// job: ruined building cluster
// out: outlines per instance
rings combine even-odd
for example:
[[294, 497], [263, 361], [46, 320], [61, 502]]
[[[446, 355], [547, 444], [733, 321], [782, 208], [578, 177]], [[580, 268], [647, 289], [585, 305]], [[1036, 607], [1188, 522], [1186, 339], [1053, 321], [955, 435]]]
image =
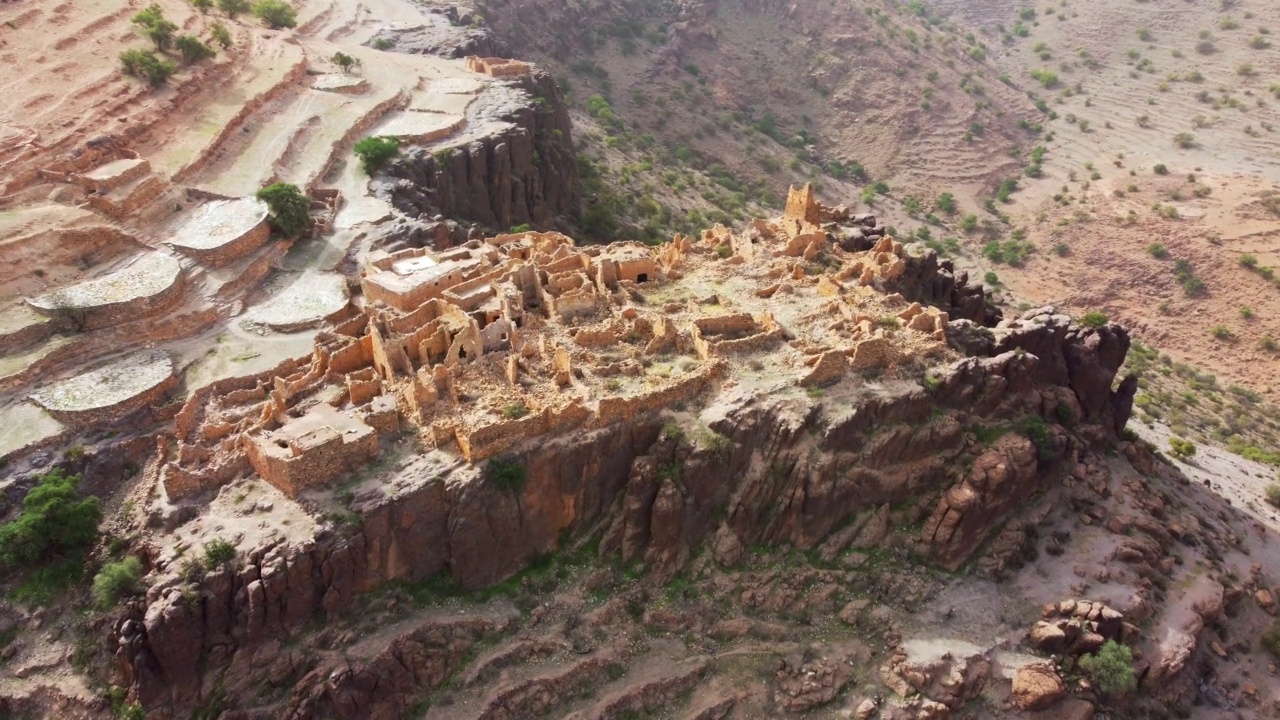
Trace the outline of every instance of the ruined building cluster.
[[175, 418], [178, 440], [161, 475], [171, 499], [210, 490], [252, 471], [291, 496], [360, 468], [378, 455], [380, 440], [407, 430], [416, 433], [424, 444], [478, 463], [511, 450], [520, 443], [582, 427], [602, 427], [695, 398], [733, 364], [768, 356], [778, 366], [758, 371], [762, 377], [802, 386], [829, 384], [854, 371], [892, 366], [901, 355], [944, 353], [947, 315], [875, 289], [902, 274], [904, 248], [891, 238], [879, 237], [869, 251], [849, 253], [824, 226], [848, 215], [816, 204], [808, 188], [793, 192], [785, 217], [775, 222], [757, 222], [738, 235], [718, 226], [697, 239], [680, 236], [656, 248], [634, 243], [579, 247], [562, 234], [531, 232], [501, 235], [440, 251], [418, 248], [368, 254], [361, 276], [365, 309], [317, 338], [311, 358], [290, 361], [259, 375], [220, 381], [195, 393]]

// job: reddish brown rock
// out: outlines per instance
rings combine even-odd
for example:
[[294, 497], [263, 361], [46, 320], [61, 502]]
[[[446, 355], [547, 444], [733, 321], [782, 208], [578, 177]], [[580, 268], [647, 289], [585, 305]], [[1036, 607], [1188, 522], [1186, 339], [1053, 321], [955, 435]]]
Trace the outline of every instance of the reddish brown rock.
[[1040, 710], [1048, 708], [1060, 701], [1066, 694], [1066, 687], [1051, 663], [1033, 663], [1020, 668], [1015, 672], [1012, 683], [1012, 699], [1015, 706], [1023, 710]]

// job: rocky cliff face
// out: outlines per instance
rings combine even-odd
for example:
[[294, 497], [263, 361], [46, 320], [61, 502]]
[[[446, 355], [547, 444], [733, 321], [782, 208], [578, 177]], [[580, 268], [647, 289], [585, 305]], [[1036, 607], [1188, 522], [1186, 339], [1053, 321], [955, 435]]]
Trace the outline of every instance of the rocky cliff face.
[[[643, 561], [657, 578], [671, 577], [708, 544], [720, 564], [735, 565], [747, 546], [784, 544], [833, 556], [849, 547], [908, 546], [936, 564], [955, 568], [1001, 528], [1002, 521], [1089, 446], [1109, 443], [1127, 415], [1133, 383], [1111, 387], [1130, 340], [1120, 327], [1082, 328], [1047, 309], [987, 329], [964, 320], [952, 321], [957, 343], [979, 349], [973, 355], [918, 377], [860, 382], [856, 395], [828, 400], [798, 392], [761, 396], [727, 394], [716, 400], [709, 427], [678, 413], [680, 432], [668, 416], [644, 415], [594, 432], [540, 441], [518, 452], [527, 479], [519, 490], [499, 490], [466, 464], [436, 470], [408, 488], [382, 490], [355, 498], [360, 527], [328, 530], [306, 545], [258, 547], [235, 569], [219, 568], [196, 584], [178, 582], [155, 588], [114, 624], [114, 650], [125, 679], [145, 707], [181, 712], [208, 698], [215, 678], [222, 691], [267, 685], [292, 691], [299, 717], [394, 717], [415, 694], [435, 686], [480, 630], [461, 626], [430, 635], [421, 676], [379, 700], [380, 711], [348, 699], [378, 695], [368, 669], [318, 676], [312, 660], [280, 644], [318, 618], [336, 619], [358, 607], [361, 596], [390, 579], [422, 580], [446, 571], [464, 588], [486, 587], [516, 573], [536, 554], [553, 551], [564, 538], [598, 533], [601, 554]], [[919, 282], [901, 292], [919, 295], [948, 284], [930, 254], [912, 259]], [[972, 295], [952, 278], [947, 297]]]
[[509, 92], [499, 94], [497, 99], [482, 98], [467, 109], [469, 126], [495, 128], [490, 134], [470, 133], [473, 139], [440, 147], [413, 148], [394, 161], [376, 191], [409, 216], [438, 216], [469, 221], [500, 231], [526, 223], [545, 228], [565, 226], [559, 219], [576, 216], [579, 203], [579, 177], [567, 108], [553, 78], [543, 72], [508, 82]]

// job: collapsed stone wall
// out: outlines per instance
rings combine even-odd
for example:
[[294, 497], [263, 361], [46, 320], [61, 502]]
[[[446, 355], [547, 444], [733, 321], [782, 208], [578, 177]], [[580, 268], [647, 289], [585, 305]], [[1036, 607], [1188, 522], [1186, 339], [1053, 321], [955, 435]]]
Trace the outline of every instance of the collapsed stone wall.
[[568, 110], [561, 93], [550, 75], [540, 72], [508, 82], [530, 94], [532, 102], [506, 112], [501, 119], [511, 123], [512, 127], [459, 147], [435, 151], [419, 147], [405, 151], [388, 169], [389, 178], [379, 182], [377, 191], [409, 216], [440, 215], [502, 230], [526, 223], [550, 228], [557, 218], [577, 215], [579, 200], [579, 177]]

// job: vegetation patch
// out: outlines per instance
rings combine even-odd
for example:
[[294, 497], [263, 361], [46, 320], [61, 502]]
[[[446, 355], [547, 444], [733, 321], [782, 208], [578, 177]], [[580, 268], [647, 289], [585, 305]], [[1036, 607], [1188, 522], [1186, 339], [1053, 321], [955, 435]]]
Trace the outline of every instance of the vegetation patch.
[[523, 463], [513, 456], [499, 456], [489, 460], [485, 466], [484, 475], [487, 481], [500, 491], [517, 492], [523, 487], [526, 479], [526, 469]]

